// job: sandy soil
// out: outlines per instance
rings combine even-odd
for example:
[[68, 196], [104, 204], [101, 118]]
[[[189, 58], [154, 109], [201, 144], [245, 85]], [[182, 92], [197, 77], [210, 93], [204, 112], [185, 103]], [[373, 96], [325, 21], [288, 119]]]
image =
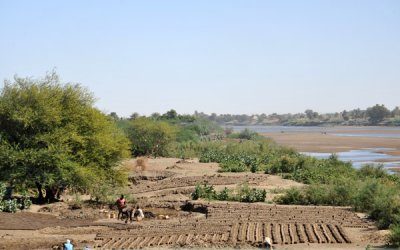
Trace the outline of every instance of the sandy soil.
[[[116, 211], [87, 206], [81, 209], [71, 210], [66, 202], [62, 202], [41, 206], [33, 206], [29, 212], [19, 212], [15, 214], [0, 213], [0, 249], [59, 249], [66, 239], [70, 239], [76, 247], [81, 248], [87, 245], [94, 249], [181, 248], [259, 248], [265, 236], [269, 236], [274, 241], [275, 249], [364, 249], [368, 245], [379, 246], [385, 244], [387, 232], [377, 230], [370, 221], [346, 208], [334, 207], [281, 206], [270, 203], [273, 197], [280, 194], [284, 189], [301, 184], [275, 176], [258, 173], [218, 173], [218, 164], [200, 163], [196, 160], [184, 161], [177, 159], [148, 159], [146, 171], [138, 171], [132, 159], [128, 164], [131, 168], [130, 183], [125, 192], [133, 194], [146, 213], [153, 213], [156, 218], [145, 218], [142, 222], [125, 223], [114, 218], [108, 218], [109, 214]], [[226, 186], [233, 187], [246, 181], [251, 187], [264, 188], [268, 190], [267, 203], [250, 204], [230, 202], [189, 201], [190, 194], [196, 185], [205, 181], [219, 189]]]
[[399, 134], [400, 131], [393, 131], [379, 130], [376, 126], [374, 130], [361, 130], [357, 131], [354, 127], [347, 129], [343, 128], [339, 129], [331, 128], [326, 133], [326, 129], [322, 128], [320, 132], [286, 132], [282, 133], [278, 132], [274, 133], [263, 133], [264, 136], [272, 138], [276, 142], [281, 145], [292, 147], [302, 152], [341, 152], [355, 149], [372, 148], [391, 148], [392, 150], [385, 151], [385, 153], [396, 156], [400, 156], [400, 138], [379, 138], [356, 136], [358, 137], [342, 136], [335, 136], [334, 133], [349, 134]]

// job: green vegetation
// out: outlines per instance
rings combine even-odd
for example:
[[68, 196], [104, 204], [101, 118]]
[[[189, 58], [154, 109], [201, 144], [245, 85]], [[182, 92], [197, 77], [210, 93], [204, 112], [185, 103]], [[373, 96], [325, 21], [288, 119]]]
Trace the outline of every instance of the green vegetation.
[[248, 140], [255, 140], [263, 138], [257, 133], [246, 128], [242, 131], [238, 133], [233, 133], [229, 135], [229, 138], [235, 139]]
[[170, 143], [174, 141], [176, 137], [175, 127], [168, 123], [163, 121], [157, 121], [150, 119], [141, 117], [130, 121], [128, 128], [126, 129], [128, 137], [129, 137], [132, 143], [132, 154], [135, 156], [147, 155], [158, 156], [165, 156], [167, 147]]
[[[122, 158], [129, 156], [129, 143], [125, 136], [115, 125], [114, 121], [93, 107], [94, 99], [90, 93], [78, 85], [66, 84], [61, 84], [57, 75], [53, 73], [40, 80], [33, 80], [29, 78], [15, 78], [14, 82], [6, 82], [1, 92], [0, 99], [0, 181], [5, 181], [19, 189], [37, 188], [39, 202], [56, 200], [56, 194], [66, 187], [77, 190], [93, 191], [95, 183], [123, 184], [127, 177], [115, 167]], [[42, 189], [46, 189], [46, 197], [43, 197]]]
[[[220, 172], [234, 172], [261, 171], [271, 174], [275, 174], [307, 184], [304, 188], [293, 188], [285, 191], [275, 199], [276, 203], [284, 204], [352, 206], [355, 210], [368, 213], [371, 219], [375, 220], [378, 228], [397, 228], [393, 225], [400, 225], [400, 195], [398, 191], [400, 187], [400, 176], [388, 174], [382, 166], [365, 166], [359, 169], [354, 169], [350, 163], [341, 161], [334, 155], [327, 159], [318, 159], [300, 154], [291, 149], [280, 147], [265, 139], [252, 137], [256, 139], [238, 141], [237, 139], [231, 139], [219, 141], [210, 141], [195, 144], [195, 149], [201, 162], [220, 162]], [[215, 192], [212, 186], [205, 185], [197, 187], [193, 197], [220, 200], [234, 200], [230, 195], [232, 191], [226, 189], [219, 193]], [[397, 231], [393, 230], [394, 240]], [[234, 135], [233, 138], [239, 138], [239, 135]]]
[[375, 106], [371, 107], [366, 110], [366, 114], [370, 123], [373, 125], [380, 124], [378, 123], [382, 122], [385, 118], [390, 117], [391, 113], [384, 105], [380, 105], [376, 104]]
[[242, 172], [249, 171], [254, 172], [259, 171], [272, 172], [278, 159], [295, 158], [298, 154], [293, 150], [283, 147], [279, 147], [267, 139], [263, 138], [258, 138], [255, 140], [247, 140], [239, 142], [230, 140], [226, 141], [218, 141], [210, 142], [203, 146], [199, 156], [200, 162], [215, 162], [220, 163], [220, 172]]
[[113, 112], [108, 116], [117, 121], [118, 127], [124, 130], [132, 145], [132, 156], [138, 156], [144, 155], [153, 156], [171, 156], [183, 158], [195, 157], [198, 153], [199, 145], [203, 142], [222, 139], [223, 137], [222, 129], [216, 124], [204, 118], [188, 115], [183, 115], [178, 114], [173, 109], [161, 115], [156, 113], [149, 117], [141, 116], [136, 113], [128, 119], [123, 119], [119, 118]]
[[344, 110], [340, 112], [321, 114], [310, 109], [306, 109], [304, 113], [288, 114], [279, 114], [275, 113], [267, 115], [263, 114], [245, 115], [247, 114], [224, 114], [218, 115], [214, 113], [210, 115], [195, 112], [196, 115], [209, 119], [209, 120], [226, 126], [233, 125], [273, 125], [296, 126], [312, 126], [335, 125], [359, 125], [364, 126], [373, 125], [400, 126], [400, 108], [396, 107], [391, 111], [389, 110], [383, 105], [376, 104], [375, 106], [367, 108], [366, 110], [356, 109], [348, 111]]
[[[275, 174], [307, 184], [302, 189], [276, 190], [281, 193], [275, 201], [282, 204], [302, 204], [352, 206], [356, 211], [366, 212], [376, 221], [379, 228], [388, 228], [392, 229], [391, 242], [399, 246], [400, 230], [400, 176], [388, 174], [382, 167], [365, 166], [357, 171], [350, 164], [340, 161], [334, 154], [328, 159], [320, 160], [300, 154], [292, 149], [278, 146], [271, 141], [247, 129], [239, 133], [234, 133], [229, 129], [222, 130], [216, 123], [237, 124], [322, 125], [327, 124], [360, 125], [400, 125], [400, 110], [397, 106], [392, 112], [383, 105], [376, 105], [365, 110], [358, 109], [332, 114], [319, 114], [310, 109], [301, 114], [237, 116], [196, 113], [192, 115], [181, 115], [172, 109], [163, 114], [154, 113], [148, 118], [133, 112], [129, 119], [120, 118], [114, 111], [107, 116], [94, 107], [94, 98], [87, 90], [78, 85], [61, 84], [57, 75], [53, 72], [43, 79], [15, 78], [14, 82], [5, 82], [0, 98], [0, 210], [11, 212], [30, 207], [31, 202], [29, 195], [22, 190], [37, 190], [38, 202], [52, 202], [66, 187], [75, 192], [88, 192], [97, 203], [113, 203], [116, 195], [121, 192], [117, 187], [127, 182], [127, 175], [117, 166], [122, 159], [131, 155], [170, 156], [183, 158], [198, 157], [201, 162], [220, 162], [220, 172], [260, 172]], [[265, 202], [266, 191], [251, 188], [246, 184], [239, 185], [236, 189], [225, 189], [220, 192], [215, 191], [213, 186], [205, 184], [196, 186], [192, 199], [225, 200], [247, 202]], [[19, 197], [5, 197], [5, 186], [3, 182], [20, 193]], [[77, 198], [73, 205], [80, 207], [81, 201]]]
[[32, 203], [29, 196], [26, 192], [22, 192], [22, 195], [17, 199], [18, 198], [7, 197], [7, 189], [5, 184], [1, 182], [0, 183], [0, 212], [4, 211], [5, 212], [10, 212], [14, 213], [19, 209], [23, 210], [24, 209], [28, 209], [31, 205]]
[[393, 246], [398, 247], [400, 247], [400, 224], [392, 224], [390, 227], [391, 233], [389, 239], [389, 240]]
[[196, 185], [195, 191], [191, 194], [193, 201], [201, 198], [211, 200], [230, 201], [249, 202], [247, 203], [260, 202], [264, 202], [266, 198], [266, 190], [262, 189], [264, 190], [249, 187], [248, 184], [244, 184], [238, 185], [235, 190], [225, 187], [221, 192], [217, 192], [212, 185], [208, 185], [206, 182], [202, 185]]

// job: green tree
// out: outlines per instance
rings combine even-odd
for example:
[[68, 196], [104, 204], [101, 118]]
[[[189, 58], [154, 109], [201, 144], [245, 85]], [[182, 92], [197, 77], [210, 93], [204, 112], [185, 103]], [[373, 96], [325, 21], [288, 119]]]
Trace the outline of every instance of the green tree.
[[162, 156], [166, 154], [166, 148], [171, 142], [175, 141], [176, 135], [176, 128], [172, 125], [164, 121], [160, 121], [154, 120], [147, 118], [142, 117], [134, 120], [131, 120], [129, 126], [126, 130], [129, 137], [132, 143], [132, 153], [136, 156], [141, 155], [145, 155]]
[[307, 118], [311, 120], [318, 117], [318, 113], [313, 111], [314, 110], [308, 109], [304, 112], [306, 114]]
[[371, 124], [377, 124], [381, 122], [387, 117], [390, 115], [390, 112], [383, 104], [381, 105], [376, 104], [376, 105], [367, 109], [366, 114]]
[[116, 112], [111, 112], [109, 115], [110, 117], [116, 121], [118, 121], [120, 119]]
[[128, 118], [131, 120], [132, 120], [136, 119], [140, 117], [140, 114], [136, 112], [132, 113], [134, 114], [130, 114], [132, 115]]
[[177, 119], [178, 115], [176, 111], [173, 109], [170, 110], [166, 112], [166, 113], [162, 115], [162, 118], [166, 119], [171, 120]]
[[[6, 81], [0, 96], [0, 181], [4, 181], [30, 188], [34, 187], [38, 189], [39, 201], [53, 200], [58, 188], [62, 186], [88, 190], [95, 183], [108, 181], [113, 183], [117, 180], [122, 181], [122, 175], [114, 168], [122, 158], [129, 156], [129, 141], [116, 127], [113, 120], [93, 107], [94, 101], [93, 95], [79, 85], [61, 84], [57, 75], [53, 72], [42, 79], [37, 80], [15, 77], [14, 82]], [[46, 188], [46, 198], [42, 192], [42, 188]]]
[[350, 117], [349, 116], [349, 111], [348, 113], [345, 109], [344, 112], [343, 110], [341, 114], [343, 119], [343, 120], [348, 121]]
[[400, 109], [397, 105], [391, 112], [392, 117], [399, 117], [400, 115]]

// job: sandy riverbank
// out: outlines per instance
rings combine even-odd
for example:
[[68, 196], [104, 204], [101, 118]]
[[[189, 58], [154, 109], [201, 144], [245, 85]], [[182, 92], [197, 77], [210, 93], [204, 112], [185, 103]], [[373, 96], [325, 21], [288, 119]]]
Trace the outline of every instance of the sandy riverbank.
[[336, 129], [332, 128], [327, 132], [274, 132], [262, 133], [262, 135], [272, 138], [275, 142], [281, 145], [292, 147], [301, 152], [324, 152], [328, 153], [333, 152], [342, 152], [356, 149], [371, 148], [391, 148], [391, 150], [384, 151], [386, 153], [395, 156], [400, 156], [400, 138], [384, 138], [361, 136], [337, 136], [333, 133], [350, 134], [399, 134], [400, 131], [388, 131], [383, 129], [381, 130], [375, 128], [367, 131], [363, 126], [362, 130], [357, 131], [354, 127], [349, 127], [348, 130], [341, 128]]

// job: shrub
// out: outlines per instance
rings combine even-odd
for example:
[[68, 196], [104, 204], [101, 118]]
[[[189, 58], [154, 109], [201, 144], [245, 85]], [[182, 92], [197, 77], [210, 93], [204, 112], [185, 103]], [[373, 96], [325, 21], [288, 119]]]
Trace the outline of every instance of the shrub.
[[229, 201], [252, 202], [264, 202], [266, 197], [266, 192], [267, 191], [253, 188], [249, 188], [247, 184], [243, 184], [238, 186], [235, 192], [232, 190], [225, 187], [220, 193], [216, 192], [213, 186], [206, 183], [202, 185], [196, 185], [195, 190], [191, 195], [192, 200], [196, 200], [202, 198], [210, 200], [222, 200]]
[[220, 170], [219, 168], [218, 172], [244, 172], [248, 171], [248, 169], [243, 163], [237, 162], [228, 162], [220, 164]]
[[388, 175], [387, 171], [383, 168], [383, 165], [373, 166], [375, 165], [364, 165], [359, 169], [358, 174], [361, 178], [382, 178], [387, 176]]
[[18, 209], [24, 210], [22, 209], [28, 209], [31, 205], [32, 203], [29, 196], [27, 192], [25, 191], [22, 192], [22, 196], [20, 199], [16, 199], [11, 197], [7, 197], [10, 199], [5, 200], [4, 197], [6, 196], [6, 192], [7, 188], [5, 184], [1, 182], [0, 183], [0, 211], [9, 212], [15, 213]]
[[81, 194], [79, 193], [75, 193], [74, 196], [74, 198], [70, 204], [71, 209], [81, 209], [83, 204], [83, 203], [80, 197]]
[[18, 208], [22, 210], [24, 209], [28, 209], [32, 204], [32, 202], [28, 193], [29, 192], [24, 191], [23, 193], [22, 191], [22, 195], [19, 205], [18, 203]]
[[383, 195], [384, 188], [380, 182], [376, 179], [366, 179], [360, 186], [357, 195], [355, 198], [354, 206], [357, 211], [371, 211], [375, 205], [377, 197], [381, 195]]
[[385, 189], [376, 197], [375, 201], [372, 206], [371, 210], [369, 212], [371, 219], [377, 220], [377, 227], [380, 229], [384, 229], [388, 228], [392, 224], [400, 224], [400, 198], [397, 190], [389, 190]]
[[226, 187], [218, 194], [217, 195], [217, 200], [225, 201], [230, 200], [231, 194], [231, 190]]
[[305, 197], [300, 189], [296, 188], [290, 188], [285, 191], [283, 195], [278, 196], [273, 200], [276, 202], [282, 204], [297, 204], [295, 205], [305, 204]]
[[17, 201], [16, 199], [11, 199], [13, 200], [6, 200], [2, 202], [2, 211], [7, 212], [15, 213], [17, 210], [18, 206]]
[[195, 200], [200, 199], [198, 198], [203, 198], [211, 200], [216, 199], [217, 196], [215, 191], [213, 185], [209, 185], [206, 183], [202, 184], [204, 185], [196, 185], [195, 190], [191, 195], [192, 199]]
[[400, 224], [392, 224], [390, 227], [390, 231], [389, 242], [392, 246], [397, 247], [399, 247], [400, 245]]
[[266, 190], [264, 189], [249, 188], [248, 184], [242, 184], [237, 187], [237, 194], [235, 200], [242, 202], [264, 202], [266, 197]]
[[242, 131], [238, 133], [234, 133], [229, 135], [229, 137], [234, 139], [251, 140], [256, 140], [264, 138], [256, 132], [250, 130], [246, 128]]

